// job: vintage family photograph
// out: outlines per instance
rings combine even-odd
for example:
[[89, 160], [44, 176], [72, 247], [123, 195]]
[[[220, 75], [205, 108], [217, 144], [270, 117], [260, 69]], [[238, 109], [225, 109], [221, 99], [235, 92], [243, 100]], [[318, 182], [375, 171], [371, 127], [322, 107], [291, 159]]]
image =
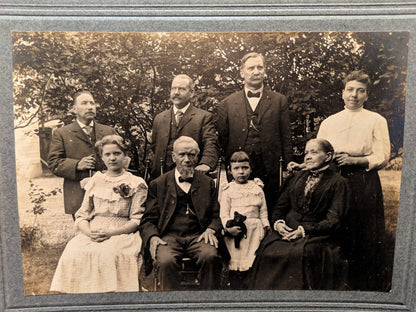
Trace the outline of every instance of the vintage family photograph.
[[161, 33], [51, 32], [15, 31], [12, 36], [15, 157], [24, 288], [25, 296], [71, 293], [146, 292], [184, 290], [321, 290], [389, 292], [391, 288], [402, 168], [409, 32], [203, 32]]

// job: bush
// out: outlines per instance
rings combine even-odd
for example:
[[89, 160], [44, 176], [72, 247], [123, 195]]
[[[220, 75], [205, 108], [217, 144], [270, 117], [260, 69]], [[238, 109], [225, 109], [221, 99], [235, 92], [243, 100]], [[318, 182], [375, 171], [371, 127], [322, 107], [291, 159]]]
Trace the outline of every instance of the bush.
[[35, 225], [24, 225], [20, 228], [21, 244], [22, 250], [36, 249], [42, 245], [42, 241], [43, 233], [39, 226]]

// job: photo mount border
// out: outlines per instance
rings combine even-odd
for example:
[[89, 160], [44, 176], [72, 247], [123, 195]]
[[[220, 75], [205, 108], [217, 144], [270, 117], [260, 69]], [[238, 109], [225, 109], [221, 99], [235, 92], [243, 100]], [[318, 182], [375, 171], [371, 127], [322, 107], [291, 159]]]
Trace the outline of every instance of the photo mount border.
[[[0, 62], [1, 76], [0, 125], [2, 129], [13, 129], [13, 103], [11, 31], [82, 31], [105, 32], [204, 32], [335, 31], [410, 31], [409, 44], [404, 136], [404, 154], [392, 291], [387, 293], [315, 291], [242, 291], [117, 293], [111, 294], [62, 295], [24, 296], [17, 204], [16, 169], [14, 158], [14, 133], [5, 131], [1, 137], [0, 161], [2, 171], [0, 193], [3, 205], [0, 214], [1, 249], [0, 254], [2, 265], [0, 280], [2, 287], [0, 291], [0, 310], [11, 311], [40, 311], [59, 311], [63, 308], [68, 311], [119, 311], [133, 310], [160, 311], [179, 310], [253, 311], [257, 310], [296, 311], [414, 311], [416, 307], [416, 249], [414, 245], [416, 238], [415, 188], [412, 183], [416, 176], [416, 166], [413, 161], [416, 157], [416, 138], [410, 134], [416, 132], [416, 90], [416, 3], [403, 1], [394, 3], [385, 1], [370, 4], [363, 1], [353, 1], [341, 4], [334, 4], [329, 1], [303, 1], [298, 5], [286, 3], [273, 4], [265, 2], [259, 3], [255, 1], [243, 5], [235, 1], [212, 1], [206, 4], [188, 5], [176, 1], [165, 7], [161, 1], [145, 2], [119, 1], [91, 1], [89, 5], [80, 5], [81, 1], [75, 1], [69, 6], [64, 0], [47, 1], [34, 5], [26, 1], [17, 1], [13, 4], [0, 4], [0, 34], [4, 53]], [[252, 10], [261, 7], [257, 12]]]

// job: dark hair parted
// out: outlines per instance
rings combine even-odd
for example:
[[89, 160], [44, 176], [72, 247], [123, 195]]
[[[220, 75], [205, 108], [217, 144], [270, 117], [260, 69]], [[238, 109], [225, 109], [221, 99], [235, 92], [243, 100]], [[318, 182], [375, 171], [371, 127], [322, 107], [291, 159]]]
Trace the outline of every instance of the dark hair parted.
[[100, 140], [96, 142], [95, 147], [98, 151], [100, 156], [102, 156], [103, 147], [106, 145], [111, 144], [116, 144], [122, 151], [126, 156], [128, 149], [128, 148], [124, 141], [124, 140], [121, 136], [117, 135], [107, 135]]
[[246, 62], [249, 58], [260, 57], [261, 57], [263, 61], [263, 65], [265, 66], [265, 59], [263, 55], [259, 53], [255, 52], [251, 52], [243, 56], [243, 58], [241, 60], [241, 68], [244, 67], [244, 66]]
[[343, 80], [343, 82], [344, 88], [348, 82], [351, 81], [357, 81], [366, 84], [367, 89], [370, 87], [371, 83], [370, 79], [368, 74], [361, 70], [356, 70], [358, 71], [353, 71], [348, 74], [347, 75]]
[[82, 90], [84, 91], [79, 91], [74, 94], [73, 99], [73, 105], [77, 104], [76, 103], [77, 98], [81, 95], [84, 94], [89, 94], [92, 98], [93, 96], [91, 92], [87, 90]]
[[250, 159], [247, 153], [243, 151], [238, 151], [233, 153], [230, 159], [230, 163], [245, 162], [250, 162]]

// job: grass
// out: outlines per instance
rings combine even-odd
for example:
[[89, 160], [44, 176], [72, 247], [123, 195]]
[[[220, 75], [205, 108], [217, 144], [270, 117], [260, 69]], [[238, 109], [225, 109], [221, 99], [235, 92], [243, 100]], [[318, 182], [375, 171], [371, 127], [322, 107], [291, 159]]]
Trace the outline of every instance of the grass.
[[[22, 253], [25, 293], [25, 295], [38, 295], [53, 294], [49, 290], [51, 281], [58, 261], [67, 241], [71, 238], [74, 232], [72, 217], [64, 214], [62, 205], [63, 201], [62, 194], [55, 197], [49, 198], [45, 204], [47, 211], [38, 217], [39, 225], [42, 230], [41, 242], [37, 248], [26, 248]], [[396, 236], [398, 207], [399, 203], [400, 180], [401, 176], [400, 171], [389, 171], [385, 170], [379, 172], [382, 183], [385, 211], [387, 239], [386, 254], [386, 259], [388, 264], [386, 268], [387, 278], [391, 280], [392, 268], [394, 252], [394, 244]], [[32, 222], [32, 216], [26, 212], [31, 202], [23, 195], [28, 193], [24, 184], [18, 184], [19, 198], [19, 213], [21, 226]], [[63, 181], [58, 178], [40, 178], [33, 182], [43, 185], [46, 190], [54, 188]], [[141, 275], [142, 287], [151, 290], [153, 285], [153, 279], [152, 275], [145, 277], [142, 271]]]

